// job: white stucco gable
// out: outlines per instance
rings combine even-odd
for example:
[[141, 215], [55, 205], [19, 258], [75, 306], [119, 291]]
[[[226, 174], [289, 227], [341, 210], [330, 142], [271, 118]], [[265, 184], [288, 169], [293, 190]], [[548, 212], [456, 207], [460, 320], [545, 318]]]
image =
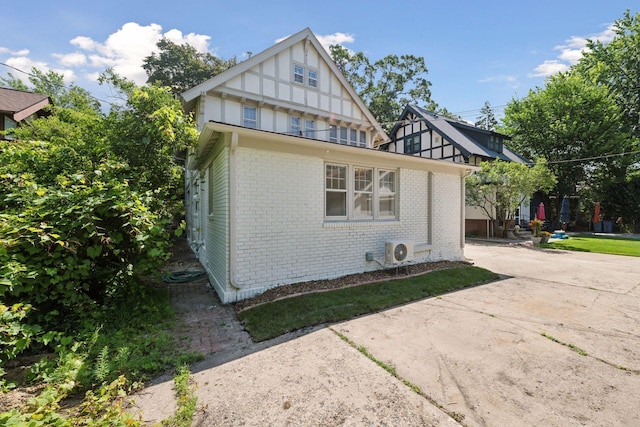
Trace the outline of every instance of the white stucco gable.
[[218, 75], [184, 92], [182, 96], [186, 111], [194, 111], [200, 130], [207, 121], [226, 123], [285, 134], [295, 135], [349, 145], [371, 147], [390, 140], [383, 129], [348, 82], [310, 29], [306, 28]]

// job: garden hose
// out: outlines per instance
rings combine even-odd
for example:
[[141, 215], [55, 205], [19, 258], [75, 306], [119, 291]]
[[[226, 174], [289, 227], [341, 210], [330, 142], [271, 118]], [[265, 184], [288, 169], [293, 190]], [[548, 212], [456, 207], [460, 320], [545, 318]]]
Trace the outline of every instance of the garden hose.
[[162, 274], [163, 281], [167, 283], [184, 283], [197, 280], [201, 278], [206, 277], [206, 272], [202, 270], [198, 270], [194, 271], [179, 271], [168, 273]]

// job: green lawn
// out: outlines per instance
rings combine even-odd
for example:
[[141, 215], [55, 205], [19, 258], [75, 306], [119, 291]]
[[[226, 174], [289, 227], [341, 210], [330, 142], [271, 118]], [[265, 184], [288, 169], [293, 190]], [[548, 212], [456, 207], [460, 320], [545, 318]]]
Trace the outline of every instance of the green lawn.
[[492, 281], [498, 278], [497, 274], [478, 267], [469, 266], [437, 271], [414, 277], [367, 284], [354, 287], [299, 296], [268, 303], [242, 311], [238, 316], [255, 341], [263, 341], [304, 327], [346, 320], [357, 316], [382, 310], [405, 303]]
[[541, 245], [541, 247], [568, 250], [589, 252], [640, 257], [640, 239], [635, 239], [619, 237], [601, 236], [577, 235], [564, 240], [555, 240], [549, 243]]

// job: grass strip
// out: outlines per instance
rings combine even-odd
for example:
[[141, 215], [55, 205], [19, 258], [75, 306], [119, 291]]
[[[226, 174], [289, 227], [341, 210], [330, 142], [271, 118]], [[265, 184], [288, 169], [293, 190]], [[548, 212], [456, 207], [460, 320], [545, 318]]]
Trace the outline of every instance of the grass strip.
[[436, 407], [444, 412], [456, 421], [462, 423], [465, 417], [464, 414], [460, 414], [455, 412], [449, 411], [427, 394], [422, 391], [419, 386], [401, 377], [394, 366], [384, 363], [373, 356], [366, 347], [358, 345], [343, 334], [335, 330], [330, 328], [330, 330], [343, 340], [377, 365], [382, 368], [394, 377], [400, 381], [412, 391], [427, 400]]
[[174, 380], [174, 389], [176, 394], [177, 410], [175, 415], [162, 421], [160, 426], [171, 427], [187, 427], [192, 425], [197, 403], [197, 398], [192, 387], [190, 385], [190, 371], [187, 365], [183, 365], [178, 370]]
[[640, 239], [635, 239], [618, 237], [598, 236], [579, 236], [572, 236], [568, 239], [560, 240], [555, 240], [546, 244], [542, 244], [541, 247], [566, 250], [588, 252], [608, 254], [640, 257]]
[[311, 326], [347, 320], [354, 317], [382, 310], [413, 301], [496, 280], [498, 275], [488, 270], [472, 266], [437, 271], [413, 277], [373, 283], [331, 291], [304, 295], [271, 302], [242, 311], [238, 316], [254, 340], [258, 342], [273, 338], [288, 332]]

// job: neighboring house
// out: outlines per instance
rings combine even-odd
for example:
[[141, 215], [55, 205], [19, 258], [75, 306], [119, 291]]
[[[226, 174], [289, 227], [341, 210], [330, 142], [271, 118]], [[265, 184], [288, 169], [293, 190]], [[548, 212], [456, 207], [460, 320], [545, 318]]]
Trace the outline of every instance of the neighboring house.
[[[506, 135], [476, 127], [470, 124], [433, 113], [413, 105], [407, 105], [391, 132], [391, 142], [380, 144], [381, 149], [396, 153], [409, 154], [420, 157], [445, 160], [458, 163], [478, 165], [483, 161], [502, 160], [523, 163], [527, 163], [526, 159], [506, 147], [504, 142], [510, 138]], [[466, 206], [465, 223], [466, 232], [486, 236], [490, 234], [490, 224], [485, 212], [479, 207]], [[526, 199], [516, 212], [515, 223], [525, 226], [530, 221], [530, 201]]]
[[390, 140], [310, 30], [306, 29], [294, 35], [182, 94], [185, 109], [194, 113], [201, 133], [197, 147], [187, 158], [186, 185], [187, 238], [207, 272], [212, 284], [224, 303], [251, 297], [270, 288], [282, 285], [331, 278], [414, 262], [464, 259], [464, 179], [474, 168], [468, 165], [400, 155], [373, 149]]
[[[29, 92], [6, 88], [0, 88], [0, 131], [9, 131], [19, 126], [21, 122], [27, 121], [35, 117], [40, 116], [45, 114], [44, 108], [51, 103], [50, 98], [45, 95]], [[0, 139], [12, 139], [10, 132], [8, 135], [0, 135]]]

